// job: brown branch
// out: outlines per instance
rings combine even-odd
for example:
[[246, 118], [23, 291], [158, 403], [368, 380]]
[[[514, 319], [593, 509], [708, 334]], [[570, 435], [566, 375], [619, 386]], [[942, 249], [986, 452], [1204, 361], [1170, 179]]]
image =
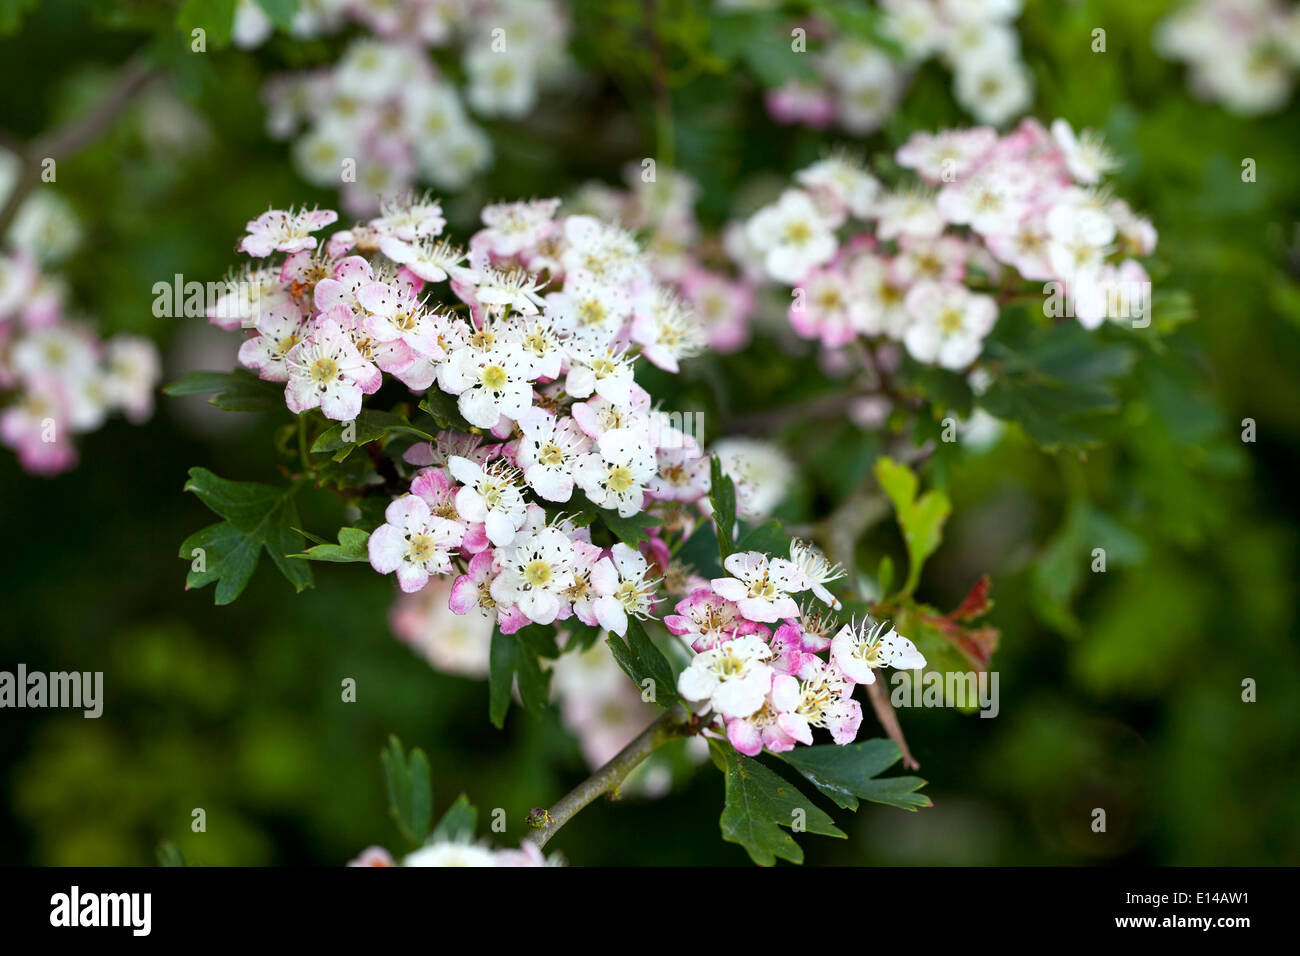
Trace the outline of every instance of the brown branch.
[[10, 136], [5, 136], [4, 141], [19, 157], [21, 168], [12, 191], [0, 212], [0, 238], [5, 234], [25, 199], [40, 182], [43, 162], [48, 159], [59, 160], [76, 154], [100, 137], [144, 88], [162, 72], [159, 68], [148, 66], [141, 55], [137, 54], [123, 66], [110, 89], [91, 110], [25, 146]]
[[629, 774], [654, 751], [667, 742], [687, 735], [690, 731], [688, 716], [680, 706], [676, 706], [656, 720], [614, 757], [550, 808], [533, 810], [529, 816], [529, 825], [533, 828], [527, 839], [541, 849], [566, 822], [602, 794], [616, 795], [620, 786]]

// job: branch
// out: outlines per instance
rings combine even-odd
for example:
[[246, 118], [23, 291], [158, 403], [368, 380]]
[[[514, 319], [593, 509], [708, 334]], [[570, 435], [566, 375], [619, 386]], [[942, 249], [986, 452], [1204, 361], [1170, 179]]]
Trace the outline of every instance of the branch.
[[660, 717], [613, 758], [555, 804], [550, 810], [536, 809], [529, 814], [529, 825], [534, 829], [526, 838], [541, 849], [564, 824], [599, 796], [608, 793], [613, 797], [617, 795], [619, 787], [629, 774], [654, 751], [667, 742], [686, 736], [690, 733], [687, 715], [680, 706], [676, 706]]
[[[874, 483], [869, 482], [850, 496], [825, 522], [823, 535], [830, 558], [850, 572], [849, 587], [853, 590], [853, 569], [857, 567], [855, 554], [857, 542], [868, 529], [888, 512], [888, 506], [883, 495], [873, 488]], [[882, 681], [867, 685], [869, 698], [878, 719], [886, 733], [899, 747], [904, 767], [910, 770], [917, 770], [920, 766], [911, 753]]]
[[0, 238], [5, 234], [23, 202], [40, 181], [42, 162], [47, 159], [59, 160], [75, 154], [96, 140], [118, 117], [141, 91], [162, 72], [159, 68], [148, 66], [138, 53], [122, 67], [112, 87], [90, 111], [24, 146], [7, 135], [3, 140], [17, 155], [22, 165], [13, 189], [0, 212]]

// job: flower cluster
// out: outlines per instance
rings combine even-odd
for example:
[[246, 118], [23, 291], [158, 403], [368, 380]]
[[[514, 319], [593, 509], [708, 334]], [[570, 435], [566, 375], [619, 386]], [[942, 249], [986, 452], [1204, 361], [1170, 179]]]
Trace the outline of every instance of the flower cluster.
[[[787, 560], [752, 551], [731, 554], [723, 564], [729, 576], [698, 584], [664, 621], [670, 631], [688, 642], [695, 655], [678, 679], [678, 691], [701, 712], [724, 724], [727, 738], [739, 752], [752, 756], [764, 748], [776, 754], [813, 741], [813, 728], [826, 729], [838, 745], [852, 743], [862, 721], [861, 704], [851, 696], [856, 685], [874, 683], [876, 670], [887, 665], [907, 670], [927, 665], [913, 643], [886, 625], [868, 620], [838, 626], [831, 610], [841, 606], [825, 586], [845, 574], [814, 548], [795, 540]], [[810, 600], [801, 606], [795, 598], [806, 591], [828, 607], [822, 608]]]
[[1154, 45], [1164, 57], [1188, 63], [1190, 70], [1190, 84], [1195, 95], [1222, 103], [1228, 109], [1241, 115], [1255, 115], [1279, 110], [1289, 102], [1300, 60], [1300, 8], [1278, 0], [1193, 0], [1157, 26]]
[[980, 122], [1000, 125], [1022, 114], [1032, 102], [1032, 81], [1020, 55], [1019, 37], [1011, 24], [1020, 12], [1021, 0], [882, 0], [881, 31], [902, 50], [901, 62], [865, 40], [843, 35], [829, 26], [814, 26], [810, 32], [828, 40], [813, 58], [817, 81], [793, 78], [767, 94], [768, 111], [777, 121], [823, 128], [835, 124], [858, 136], [877, 131], [897, 107], [906, 90], [911, 73], [937, 55], [954, 74], [954, 97]]
[[77, 452], [71, 436], [98, 429], [110, 413], [121, 412], [134, 423], [147, 419], [153, 411], [153, 391], [161, 373], [155, 347], [145, 339], [121, 334], [103, 341], [86, 325], [66, 318], [63, 286], [42, 273], [29, 253], [20, 252], [10, 255], [0, 254], [0, 398], [4, 399], [0, 417], [0, 442], [14, 450], [22, 467], [31, 473], [48, 475], [66, 471], [76, 464]]
[[679, 171], [652, 166], [650, 160], [627, 166], [624, 178], [629, 188], [619, 189], [600, 183], [587, 184], [573, 200], [576, 207], [617, 223], [643, 237], [652, 276], [675, 291], [693, 309], [710, 351], [722, 354], [734, 353], [749, 344], [755, 304], [752, 283], [745, 277], [732, 276], [724, 255], [708, 256], [694, 208], [699, 192], [699, 184]]
[[900, 341], [916, 361], [962, 371], [976, 362], [999, 314], [996, 294], [1016, 282], [1042, 282], [1086, 328], [1095, 328], [1107, 319], [1138, 318], [1132, 310], [1149, 307], [1150, 280], [1135, 256], [1149, 256], [1157, 242], [1154, 227], [1104, 188], [1101, 180], [1116, 163], [1099, 139], [1088, 132], [1077, 136], [1063, 120], [1054, 121], [1050, 131], [1027, 119], [1003, 137], [987, 127], [913, 135], [895, 154], [898, 164], [914, 171], [921, 183], [887, 191], [865, 167], [848, 156], [833, 156], [795, 174], [798, 183], [747, 221], [744, 235], [750, 255], [772, 279], [795, 287], [788, 317], [797, 333], [833, 349], [860, 338]]
[[[558, 216], [558, 199], [489, 205], [467, 250], [444, 239], [441, 207], [427, 196], [386, 204], [381, 216], [318, 244], [313, 233], [338, 218], [329, 210], [271, 210], [251, 222], [239, 247], [258, 261], [282, 252], [283, 262], [251, 268], [213, 308], [212, 321], [251, 333], [238, 352], [241, 363], [268, 381], [284, 382], [286, 406], [296, 414], [318, 407], [327, 418], [351, 422], [388, 374], [418, 394], [434, 388], [451, 398], [465, 426], [407, 451], [405, 461], [419, 470], [369, 539], [370, 561], [381, 573], [394, 573], [404, 592], [421, 590], [433, 576], [459, 572], [450, 602], [458, 614], [484, 608], [510, 633], [530, 621], [545, 624], [571, 617], [623, 633], [628, 615], [646, 617], [662, 566], [621, 543], [608, 552], [591, 544], [589, 531], [577, 519], [551, 518], [543, 506], [590, 503], [629, 519], [653, 503], [682, 507], [698, 503], [709, 491], [709, 469], [702, 447], [634, 381], [634, 364], [643, 359], [671, 372], [703, 342], [690, 308], [653, 278], [632, 235], [589, 216]], [[432, 293], [442, 285], [453, 306], [434, 301]]]
[[[343, 206], [357, 216], [373, 213], [380, 197], [394, 195], [421, 179], [445, 190], [456, 190], [491, 163], [491, 144], [484, 130], [471, 119], [465, 105], [481, 116], [517, 118], [532, 110], [540, 84], [565, 70], [564, 42], [568, 24], [562, 7], [553, 0], [427, 0], [398, 4], [337, 0], [312, 13], [304, 12], [296, 32], [304, 36], [328, 32], [351, 20], [362, 24], [371, 34], [353, 39], [338, 62], [323, 69], [273, 78], [266, 88], [269, 132], [278, 139], [297, 137], [293, 148], [295, 163], [304, 177], [323, 188], [341, 185]], [[466, 79], [463, 93], [429, 55], [430, 49], [446, 47], [455, 42], [460, 44], [459, 67]], [[247, 45], [260, 41], [267, 31], [246, 27]], [[246, 14], [258, 25], [256, 12]]]

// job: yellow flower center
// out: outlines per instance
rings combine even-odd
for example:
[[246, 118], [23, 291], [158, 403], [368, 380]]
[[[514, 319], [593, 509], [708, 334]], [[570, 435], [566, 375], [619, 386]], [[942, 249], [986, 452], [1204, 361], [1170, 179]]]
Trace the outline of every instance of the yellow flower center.
[[310, 376], [312, 381], [319, 385], [326, 385], [339, 377], [339, 366], [333, 358], [326, 356], [322, 356], [314, 361], [310, 369]]
[[624, 466], [615, 466], [609, 470], [609, 474], [607, 483], [608, 488], [618, 493], [626, 492], [634, 483], [633, 477], [629, 469]]
[[481, 371], [481, 381], [484, 386], [490, 390], [497, 391], [503, 389], [507, 381], [507, 373], [500, 365], [488, 365]]
[[527, 584], [533, 587], [539, 587], [544, 585], [550, 580], [552, 573], [549, 563], [540, 559], [535, 559], [527, 564], [524, 570], [524, 578]]

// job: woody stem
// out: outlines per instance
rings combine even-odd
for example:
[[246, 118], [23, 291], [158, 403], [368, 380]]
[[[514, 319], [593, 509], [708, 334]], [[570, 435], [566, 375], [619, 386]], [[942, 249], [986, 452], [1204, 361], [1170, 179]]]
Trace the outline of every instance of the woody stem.
[[689, 732], [686, 712], [679, 706], [675, 706], [649, 726], [614, 757], [566, 795], [548, 810], [532, 812], [529, 824], [535, 828], [526, 838], [540, 848], [545, 846], [560, 828], [580, 811], [602, 794], [616, 796], [622, 783], [635, 768], [661, 746], [673, 740], [686, 736]]

